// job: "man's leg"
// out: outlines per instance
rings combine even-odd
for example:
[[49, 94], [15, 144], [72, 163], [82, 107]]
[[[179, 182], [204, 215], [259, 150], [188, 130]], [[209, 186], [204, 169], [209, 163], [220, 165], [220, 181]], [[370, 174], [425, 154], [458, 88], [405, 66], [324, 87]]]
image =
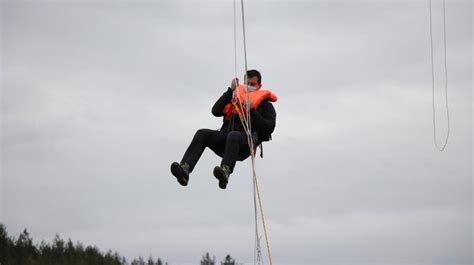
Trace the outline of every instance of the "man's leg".
[[232, 173], [238, 158], [242, 156], [246, 157], [250, 155], [247, 137], [246, 132], [234, 131], [227, 135], [225, 147], [225, 150], [221, 164], [221, 165], [226, 165], [230, 167], [230, 173]]
[[233, 131], [228, 134], [226, 139], [225, 146], [225, 150], [222, 161], [220, 167], [214, 167], [214, 175], [219, 181], [219, 188], [225, 189], [227, 185], [230, 174], [232, 173], [238, 158], [247, 157], [250, 153], [246, 134], [243, 132]]
[[189, 166], [189, 171], [192, 172], [199, 159], [207, 146], [214, 150], [216, 146], [222, 146], [225, 142], [226, 137], [226, 133], [220, 131], [208, 129], [199, 129], [195, 134], [180, 163], [187, 163]]
[[[176, 177], [178, 182], [183, 186], [187, 186], [189, 179], [189, 173], [192, 172], [199, 159], [204, 151], [206, 147], [210, 147], [214, 150], [217, 149], [221, 149], [223, 154], [223, 147], [225, 143], [226, 133], [214, 130], [206, 129], [199, 129], [194, 136], [181, 161], [181, 163], [173, 162], [171, 166], [171, 170], [172, 174]], [[223, 146], [220, 148], [216, 147]]]

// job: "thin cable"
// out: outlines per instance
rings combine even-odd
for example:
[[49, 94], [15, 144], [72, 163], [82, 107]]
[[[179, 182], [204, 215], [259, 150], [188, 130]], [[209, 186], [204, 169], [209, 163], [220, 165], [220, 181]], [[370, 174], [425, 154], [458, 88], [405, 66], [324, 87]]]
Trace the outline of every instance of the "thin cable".
[[434, 62], [433, 35], [432, 9], [432, 0], [429, 0], [430, 28], [430, 36], [431, 58], [432, 82], [432, 108], [433, 128], [433, 132], [434, 142], [437, 149], [441, 152], [445, 150], [450, 134], [450, 120], [448, 100], [448, 85], [447, 62], [447, 57], [446, 24], [445, 17], [446, 15], [445, 0], [443, 0], [443, 17], [444, 55], [445, 93], [445, 102], [447, 118], [447, 134], [441, 147], [439, 146], [437, 141], [436, 126], [436, 121], [435, 98], [435, 85]]
[[[247, 138], [248, 143], [252, 160], [253, 180], [253, 195], [255, 223], [255, 235], [254, 258], [254, 264], [262, 264], [261, 250], [260, 243], [260, 238], [258, 230], [258, 223], [257, 204], [258, 184], [256, 181], [256, 177], [254, 159], [254, 154], [251, 147], [252, 145], [252, 139], [248, 137], [251, 134], [248, 130], [248, 123], [245, 116], [244, 116], [242, 111], [243, 107], [240, 101], [240, 95], [239, 98], [239, 105], [233, 103], [234, 108], [238, 114], [243, 128], [247, 135]], [[259, 203], [260, 207], [262, 207], [260, 201]], [[260, 197], [258, 194], [258, 200]], [[263, 218], [263, 212], [262, 215]]]
[[[250, 112], [248, 104], [249, 100], [248, 89], [248, 80], [247, 76], [248, 66], [247, 59], [246, 38], [245, 23], [244, 4], [243, 0], [241, 0], [242, 27], [243, 31], [244, 58], [245, 70], [245, 76], [244, 80], [246, 97], [245, 105], [247, 129], [248, 129], [247, 135], [249, 144], [250, 151], [252, 158], [254, 157], [253, 152], [253, 141], [251, 131]], [[258, 220], [256, 196], [255, 182], [253, 180], [253, 188], [255, 219], [255, 251], [254, 256], [256, 256], [259, 258], [254, 258], [254, 264], [256, 264], [256, 259], [260, 260], [258, 250], [260, 249], [258, 237], [259, 237], [258, 228]]]
[[[244, 8], [244, 4], [243, 0], [241, 0], [242, 17], [243, 37], [244, 50], [245, 68], [245, 75], [246, 75], [248, 70], [247, 61], [247, 57], [246, 40], [245, 21]], [[245, 91], [247, 96], [246, 98], [246, 102], [249, 102], [248, 89], [248, 81], [246, 77], [245, 80]], [[247, 119], [247, 121], [251, 121], [250, 120], [250, 116], [249, 107], [248, 109], [246, 105]], [[249, 129], [251, 133], [251, 123], [249, 122]]]
[[237, 78], [237, 44], [237, 39], [236, 22], [236, 0], [233, 1], [234, 19], [234, 77]]
[[253, 180], [254, 179], [255, 186], [258, 200], [262, 223], [264, 230], [265, 240], [266, 242], [267, 252], [269, 260], [269, 264], [272, 265], [272, 257], [271, 255], [269, 242], [267, 229], [265, 221], [263, 207], [259, 189], [258, 184], [255, 168], [255, 155], [253, 155], [252, 158]]
[[[248, 90], [248, 78], [245, 78], [246, 105], [246, 109], [247, 119], [248, 127], [247, 125], [248, 133], [249, 145], [252, 163], [253, 178], [254, 186], [254, 199], [255, 205], [257, 200], [258, 200], [260, 211], [264, 232], [266, 242], [267, 252], [269, 260], [269, 264], [272, 265], [272, 260], [269, 243], [268, 237], [263, 210], [257, 179], [255, 168], [255, 153], [253, 139], [251, 134], [252, 130], [251, 128], [250, 109]], [[247, 63], [246, 40], [245, 25], [244, 4], [242, 0], [241, 1], [242, 15], [243, 35], [244, 47], [245, 69], [245, 73], [246, 75], [248, 70]]]
[[[246, 97], [245, 105], [247, 126], [248, 130], [247, 134], [249, 147], [252, 159], [253, 159], [253, 141], [251, 131], [251, 124], [249, 108], [248, 104], [249, 100], [248, 89], [248, 79], [247, 75], [248, 69], [247, 55], [246, 44], [245, 19], [244, 10], [244, 5], [243, 0], [241, 0], [242, 20], [243, 35], [244, 53], [245, 72], [245, 76], [244, 80]], [[261, 260], [260, 244], [258, 226], [257, 201], [255, 181], [253, 177], [253, 193], [254, 205], [255, 227], [255, 241], [254, 260], [254, 264], [260, 264]]]
[[[255, 227], [255, 231], [254, 254], [254, 264], [257, 264], [257, 262], [260, 262], [261, 258], [259, 235], [258, 226], [258, 221], [257, 206], [256, 197], [255, 182], [253, 185], [253, 201], [254, 205]], [[236, 0], [233, 1], [234, 15], [234, 74], [237, 79], [237, 48], [236, 41], [237, 43], [236, 24]], [[247, 136], [251, 135], [249, 126], [248, 121], [249, 116], [246, 112], [247, 117], [242, 117], [239, 115], [243, 127], [246, 132]], [[246, 49], [245, 42], [245, 28], [243, 33], [244, 37], [245, 69], [245, 74], [247, 71]], [[236, 92], [239, 105], [241, 110], [243, 110], [238, 88]], [[245, 77], [244, 81], [245, 83], [246, 93], [247, 91], [247, 82]], [[251, 146], [250, 142], [248, 137], [249, 146]], [[242, 11], [242, 19], [244, 15]], [[243, 2], [242, 4], [242, 9], [243, 11]], [[244, 20], [243, 21], [243, 25], [245, 25]]]
[[[267, 251], [269, 259], [270, 265], [272, 264], [272, 261], [270, 249], [267, 230], [264, 215], [262, 202], [259, 189], [258, 184], [255, 167], [255, 154], [254, 149], [250, 146], [253, 146], [253, 138], [247, 137], [249, 147], [251, 156], [252, 166], [253, 179], [254, 199], [255, 220], [256, 228], [256, 244], [255, 249], [254, 264], [261, 264], [262, 260], [260, 248], [260, 235], [259, 237], [257, 222], [258, 224], [257, 203], [258, 199], [258, 204], [262, 221], [266, 243]], [[249, 123], [243, 114], [242, 108], [243, 108], [242, 104], [237, 105], [236, 103], [233, 103], [234, 108], [235, 108], [244, 129], [244, 130], [248, 136], [250, 135], [249, 127]], [[239, 103], [241, 103], [239, 95]]]
[[[252, 164], [253, 177], [254, 201], [255, 219], [256, 235], [256, 246], [254, 254], [258, 257], [255, 259], [254, 257], [254, 263], [259, 262], [263, 262], [261, 258], [260, 243], [260, 239], [258, 231], [258, 225], [257, 202], [260, 209], [260, 213], [264, 230], [267, 250], [267, 252], [269, 259], [270, 265], [272, 265], [272, 261], [267, 231], [265, 221], [262, 202], [258, 186], [257, 178], [255, 168], [255, 153], [253, 140], [251, 132], [250, 107], [247, 103], [249, 103], [248, 86], [248, 81], [245, 77], [245, 83], [246, 105], [245, 103], [246, 116], [244, 116], [242, 111], [243, 107], [240, 98], [240, 94], [238, 90], [236, 91], [237, 99], [239, 106], [235, 103], [234, 107], [239, 115], [239, 118], [246, 133], [251, 156]], [[241, 0], [242, 13], [243, 35], [244, 47], [245, 69], [246, 74], [248, 70], [247, 64], [247, 60], [245, 30], [245, 24], [244, 7], [243, 0]], [[236, 45], [235, 48], [236, 51]]]

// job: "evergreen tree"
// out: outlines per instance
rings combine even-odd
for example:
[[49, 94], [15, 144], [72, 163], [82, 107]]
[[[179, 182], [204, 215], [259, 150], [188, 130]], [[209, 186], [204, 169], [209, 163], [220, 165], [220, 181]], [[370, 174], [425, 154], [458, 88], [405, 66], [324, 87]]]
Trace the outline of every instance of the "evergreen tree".
[[13, 242], [12, 241], [8, 236], [6, 229], [6, 227], [2, 224], [0, 224], [0, 263], [3, 264], [7, 264], [11, 263], [12, 259]]
[[134, 259], [131, 264], [132, 265], [146, 265], [145, 261], [144, 261], [143, 257], [140, 256], [138, 259]]
[[229, 255], [228, 254], [225, 258], [225, 259], [222, 263], [221, 261], [221, 265], [236, 265], [236, 261]]
[[148, 260], [146, 264], [147, 265], [155, 265], [155, 263], [152, 256], [149, 256]]
[[200, 265], [215, 265], [215, 258], [214, 256], [212, 260], [210, 257], [210, 255], [208, 251], [202, 258], [200, 262]]
[[61, 236], [57, 235], [59, 234], [56, 234], [53, 240], [51, 252], [53, 261], [54, 263], [58, 263], [59, 264], [64, 263], [65, 241], [59, 237]]
[[156, 262], [156, 265], [163, 265], [163, 263], [159, 257]]
[[29, 234], [25, 228], [23, 232], [23, 233], [20, 234], [16, 242], [15, 247], [15, 252], [16, 262], [19, 264], [31, 264], [36, 257], [38, 253], [36, 248], [33, 244], [32, 240], [29, 235]]

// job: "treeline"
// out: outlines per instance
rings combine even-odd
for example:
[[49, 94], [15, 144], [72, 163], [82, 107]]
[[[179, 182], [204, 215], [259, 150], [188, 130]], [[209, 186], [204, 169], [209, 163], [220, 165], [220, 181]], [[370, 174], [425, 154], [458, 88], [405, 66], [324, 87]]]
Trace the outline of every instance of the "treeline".
[[[84, 246], [81, 242], [73, 243], [71, 240], [65, 241], [56, 235], [51, 244], [43, 241], [38, 245], [33, 244], [33, 240], [30, 236], [26, 229], [15, 239], [7, 234], [6, 227], [0, 223], [0, 265], [168, 265], [168, 262], [164, 262], [159, 258], [155, 260], [151, 256], [147, 259], [140, 257], [133, 260], [129, 263], [125, 257], [121, 256], [116, 252], [109, 251], [103, 254], [96, 246]], [[211, 257], [209, 253], [207, 253], [201, 257], [200, 265], [216, 265], [215, 257]], [[243, 265], [236, 262], [230, 255], [226, 255], [223, 261], [220, 262], [221, 265]]]
[[[202, 258], [200, 262], [200, 265], [216, 265], [215, 257], [213, 257], [211, 258], [210, 254], [207, 252]], [[226, 255], [225, 259], [221, 262], [219, 263], [222, 265], [242, 265], [242, 263], [237, 263], [230, 255]]]
[[26, 229], [16, 239], [8, 236], [5, 226], [0, 223], [0, 265], [167, 265], [167, 262], [162, 262], [159, 258], [155, 260], [151, 257], [147, 259], [140, 257], [128, 263], [125, 257], [121, 256], [116, 252], [109, 251], [103, 254], [96, 246], [84, 246], [81, 242], [73, 243], [71, 240], [65, 241], [56, 235], [51, 244], [43, 241], [38, 245], [33, 244], [33, 241]]

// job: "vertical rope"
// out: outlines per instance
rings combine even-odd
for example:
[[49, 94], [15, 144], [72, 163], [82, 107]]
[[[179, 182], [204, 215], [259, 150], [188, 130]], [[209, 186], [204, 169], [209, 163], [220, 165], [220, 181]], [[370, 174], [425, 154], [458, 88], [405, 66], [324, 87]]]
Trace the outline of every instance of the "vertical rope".
[[[255, 183], [253, 183], [253, 202], [254, 206], [255, 226], [255, 231], [254, 254], [254, 264], [257, 264], [257, 260], [259, 263], [261, 259], [258, 225], [258, 220], [256, 196]], [[241, 122], [245, 132], [246, 130], [248, 144], [251, 151], [253, 148], [252, 139], [248, 136], [251, 136], [251, 132], [248, 121], [249, 119], [249, 113], [245, 112], [245, 116], [240, 115], [241, 111], [239, 111], [239, 117]], [[236, 0], [233, 1], [234, 5], [234, 61], [235, 77], [237, 77], [237, 63], [236, 26]], [[247, 74], [247, 63], [246, 50], [245, 27], [244, 12], [243, 5], [243, 1], [241, 2], [242, 12], [243, 33], [244, 45], [245, 71]], [[239, 110], [243, 109], [242, 103], [240, 100], [239, 92], [237, 90], [236, 93], [239, 105]], [[244, 80], [246, 94], [248, 90], [248, 83], [246, 77]], [[247, 95], [247, 101], [248, 99], [248, 93]]]
[[[254, 206], [258, 200], [261, 217], [263, 226], [266, 243], [267, 251], [268, 256], [270, 265], [272, 265], [272, 261], [267, 231], [265, 221], [261, 199], [259, 191], [256, 173], [255, 168], [255, 158], [254, 145], [252, 135], [252, 131], [250, 113], [250, 106], [246, 105], [246, 110], [248, 126], [247, 125], [248, 133], [249, 145], [252, 163], [253, 178], [254, 188]], [[245, 70], [246, 75], [248, 70], [247, 61], [246, 41], [245, 22], [245, 11], [244, 4], [243, 0], [241, 0], [242, 16], [243, 34], [244, 48]], [[249, 103], [248, 86], [248, 78], [245, 78], [246, 103]], [[257, 243], [259, 242], [258, 233], [257, 229]], [[258, 246], [257, 250], [259, 253], [260, 248]], [[255, 212], [257, 207], [255, 205]], [[258, 252], [256, 255], [260, 255]]]
[[234, 0], [233, 3], [233, 8], [234, 14], [233, 12], [234, 24], [234, 77], [237, 78], [237, 43], [236, 22], [236, 0]]
[[[244, 4], [243, 0], [241, 0], [242, 17], [243, 37], [244, 50], [245, 68], [245, 74], [246, 74], [248, 70], [247, 59], [246, 38], [245, 23], [244, 8]], [[247, 96], [246, 98], [246, 102], [250, 101], [249, 100], [248, 91], [248, 81], [246, 77], [245, 79], [245, 91]], [[247, 121], [250, 121], [250, 115], [249, 108], [246, 107]], [[251, 132], [251, 124], [250, 122], [248, 123], [250, 132]]]
[[[250, 112], [246, 102], [249, 102], [248, 87], [248, 80], [247, 76], [248, 66], [247, 58], [246, 39], [244, 7], [244, 2], [241, 0], [241, 7], [243, 36], [244, 56], [245, 73], [244, 84], [246, 96], [245, 106], [246, 114], [247, 127], [248, 133], [247, 131], [248, 142], [252, 159], [254, 158], [253, 151], [253, 140], [251, 136], [251, 131]], [[260, 260], [260, 255], [259, 251], [260, 247], [259, 244], [258, 221], [257, 207], [255, 183], [253, 179], [253, 191], [254, 203], [255, 225], [255, 241], [254, 260], [254, 264], [256, 264], [257, 260]]]
[[[258, 225], [257, 202], [260, 210], [260, 214], [262, 221], [266, 243], [268, 257], [269, 259], [269, 264], [272, 265], [272, 259], [270, 249], [268, 236], [261, 199], [255, 168], [255, 159], [254, 144], [252, 136], [250, 113], [250, 106], [245, 103], [245, 117], [242, 110], [243, 108], [238, 90], [236, 90], [234, 95], [237, 95], [238, 107], [236, 102], [233, 101], [234, 108], [238, 114], [243, 127], [247, 135], [247, 139], [250, 151], [252, 164], [254, 200], [255, 228], [255, 242], [254, 263], [261, 262], [260, 239], [258, 231]], [[248, 70], [247, 63], [246, 41], [245, 24], [244, 5], [243, 0], [241, 0], [243, 33], [244, 50], [245, 68], [245, 73], [246, 75]], [[235, 30], [236, 32], [235, 13], [235, 0], [234, 1], [234, 39], [235, 61], [235, 70], [236, 68], [236, 37]], [[249, 103], [248, 84], [247, 76], [244, 82], [245, 85], [246, 103]], [[236, 76], [236, 69], [235, 74]]]
[[258, 185], [258, 183], [255, 168], [255, 157], [253, 154], [252, 161], [253, 177], [255, 185], [254, 185], [256, 190], [259, 206], [262, 223], [264, 231], [265, 238], [267, 250], [267, 252], [269, 260], [269, 264], [272, 265], [272, 257], [271, 255], [269, 242], [267, 229], [265, 221], [263, 209], [262, 202]]
[[443, 0], [443, 26], [444, 48], [444, 64], [445, 86], [445, 101], [447, 120], [447, 134], [441, 147], [438, 144], [436, 130], [436, 121], [435, 98], [435, 84], [434, 61], [433, 36], [432, 6], [432, 0], [429, 0], [430, 36], [431, 58], [432, 85], [432, 108], [433, 130], [433, 134], [435, 146], [441, 152], [445, 150], [449, 138], [450, 132], [450, 120], [448, 100], [448, 85], [447, 62], [447, 57], [446, 24], [445, 17], [446, 15], [445, 0]]

